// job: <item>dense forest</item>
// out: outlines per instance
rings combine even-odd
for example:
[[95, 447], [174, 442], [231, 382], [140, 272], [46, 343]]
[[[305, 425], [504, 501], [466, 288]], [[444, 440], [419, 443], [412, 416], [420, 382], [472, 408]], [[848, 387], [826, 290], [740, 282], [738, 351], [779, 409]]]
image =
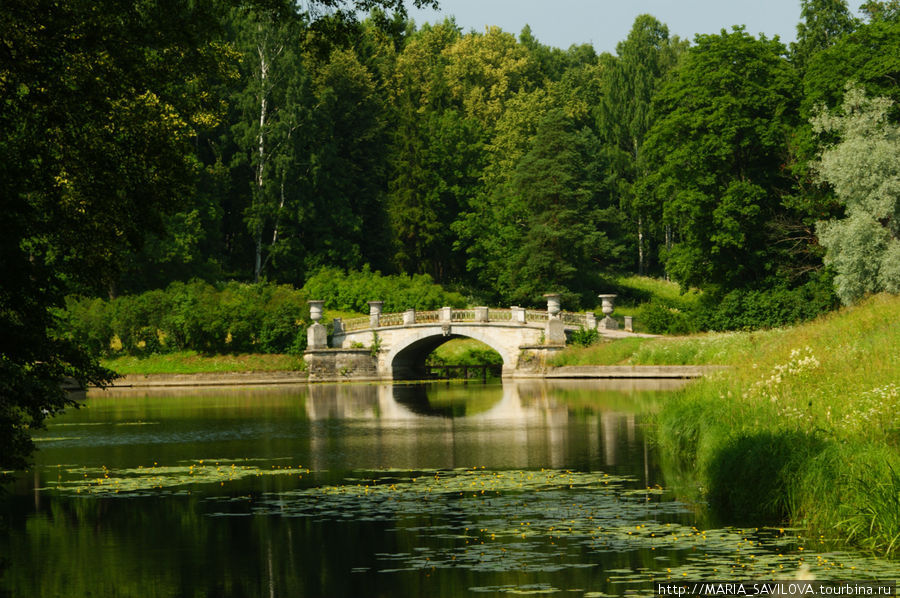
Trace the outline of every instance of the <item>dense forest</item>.
[[481, 303], [535, 305], [544, 291], [562, 292], [568, 308], [589, 307], [614, 274], [634, 273], [667, 278], [704, 293], [710, 327], [729, 328], [731, 313], [771, 313], [791, 304], [790, 318], [808, 317], [871, 292], [900, 289], [900, 208], [897, 165], [900, 63], [900, 1], [868, 1], [857, 19], [843, 0], [804, 0], [795, 44], [750, 34], [740, 27], [681, 41], [653, 16], [641, 14], [613, 56], [581, 44], [563, 50], [541, 44], [529, 30], [465, 32], [452, 20], [418, 26], [406, 18], [402, 0], [218, 1], [143, 0], [139, 2], [10, 0], [0, 8], [0, 199], [3, 209], [0, 239], [0, 391], [5, 429], [21, 421], [20, 405], [39, 424], [60, 374], [98, 381], [106, 375], [73, 340], [54, 333], [65, 296], [116, 297], [180, 285], [268, 282], [301, 287], [322, 271], [420, 275]]
[[[134, 293], [189, 279], [267, 281], [300, 285], [322, 267], [429, 274], [437, 283], [470, 291], [487, 302], [534, 304], [545, 290], [563, 291], [575, 303], [597, 291], [602, 275], [626, 271], [667, 277], [719, 297], [733, 290], [831, 289], [815, 223], [844, 216], [844, 205], [820, 177], [815, 163], [829, 138], [810, 123], [820, 105], [836, 109], [850, 80], [873, 95], [896, 97], [900, 31], [894, 3], [869, 3], [862, 8], [867, 20], [860, 23], [841, 0], [804, 0], [797, 42], [790, 46], [736, 28], [686, 41], [670, 36], [665, 25], [649, 15], [639, 16], [614, 57], [584, 45], [562, 50], [542, 45], [526, 27], [518, 36], [496, 29], [465, 33], [451, 20], [418, 28], [399, 13], [376, 9], [362, 22], [338, 11], [311, 13], [294, 6], [244, 5], [203, 13], [200, 4], [173, 13], [164, 3], [143, 3], [126, 12], [127, 32], [109, 15], [78, 15], [57, 33], [70, 44], [94, 44], [57, 55], [83, 102], [77, 109], [108, 113], [106, 130], [61, 131], [60, 145], [79, 145], [78, 155], [55, 155], [56, 182], [70, 204], [86, 204], [71, 227], [104, 262], [89, 280], [79, 280], [72, 289], [86, 295]], [[169, 186], [166, 198], [131, 199], [141, 211], [122, 223], [114, 196], [151, 194], [162, 185]], [[152, 156], [152, 165], [135, 160], [134, 148]], [[19, 90], [29, 98], [38, 93], [23, 82]], [[83, 84], [88, 76], [102, 81], [91, 89]], [[183, 20], [194, 30], [172, 32]], [[137, 83], [131, 90], [101, 88]]]
[[[639, 16], [615, 55], [597, 54], [589, 44], [563, 50], [542, 45], [527, 27], [517, 35], [494, 28], [465, 34], [452, 20], [417, 27], [396, 11], [375, 10], [361, 22], [339, 11], [312, 13], [290, 6], [243, 5], [202, 14], [201, 4], [172, 13], [163, 3], [141, 3], [123, 15], [131, 21], [126, 32], [108, 15], [95, 14], [58, 32], [71, 45], [88, 35], [95, 47], [72, 48], [73, 56], [58, 55], [78, 92], [91, 94], [78, 109], [108, 112], [108, 125], [123, 129], [64, 131], [60, 144], [81, 146], [78, 155], [55, 156], [56, 180], [68, 203], [86, 205], [72, 227], [104, 262], [92, 278], [72, 288], [85, 295], [129, 294], [192, 279], [278, 282], [300, 286], [322, 267], [428, 274], [436, 281], [494, 304], [535, 304], [547, 290], [562, 291], [573, 307], [602, 288], [602, 276], [625, 271], [666, 277], [720, 299], [731, 291], [788, 292], [828, 305], [833, 273], [826, 270], [816, 222], [843, 217], [846, 208], [816, 168], [822, 148], [836, 137], [814, 129], [811, 120], [820, 106], [838, 108], [849, 80], [873, 95], [896, 99], [900, 41], [896, 3], [868, 3], [859, 22], [840, 0], [804, 0], [797, 42], [791, 46], [735, 28], [689, 41], [670, 36], [666, 26], [650, 15]], [[122, 223], [114, 198], [122, 194], [152, 194], [162, 183], [170, 187], [165, 198], [132, 199], [141, 211]], [[81, 77], [102, 78], [102, 87], [120, 85], [118, 70], [134, 68], [142, 89], [88, 89]], [[154, 164], [133, 161], [132, 143], [153, 154]], [[105, 182], [92, 167], [97, 160], [113, 179]], [[170, 35], [182, 20], [195, 28]]]

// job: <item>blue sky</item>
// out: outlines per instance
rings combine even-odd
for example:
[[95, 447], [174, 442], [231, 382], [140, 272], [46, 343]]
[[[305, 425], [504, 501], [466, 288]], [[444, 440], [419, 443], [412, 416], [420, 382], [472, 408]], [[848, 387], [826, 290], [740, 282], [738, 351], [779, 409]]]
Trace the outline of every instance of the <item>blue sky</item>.
[[[530, 25], [534, 35], [541, 43], [565, 49], [574, 44], [591, 43], [598, 52], [615, 52], [616, 43], [626, 38], [636, 16], [647, 12], [669, 26], [670, 34], [693, 40], [695, 33], [717, 33], [723, 28], [730, 29], [732, 25], [741, 24], [754, 36], [764, 32], [769, 38], [778, 35], [785, 44], [795, 39], [796, 27], [800, 14], [800, 0], [440, 0], [440, 11], [410, 8], [409, 13], [419, 26], [425, 23], [442, 21], [445, 16], [453, 15], [465, 33], [471, 30], [483, 31], [486, 25], [498, 25], [505, 31], [518, 35], [525, 24]], [[849, 3], [854, 9], [861, 0]]]

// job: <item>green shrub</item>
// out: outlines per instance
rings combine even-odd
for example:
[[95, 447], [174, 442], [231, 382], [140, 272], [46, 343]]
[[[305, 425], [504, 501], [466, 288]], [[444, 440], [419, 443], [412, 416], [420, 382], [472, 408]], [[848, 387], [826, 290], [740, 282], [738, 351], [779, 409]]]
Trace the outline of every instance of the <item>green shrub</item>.
[[59, 313], [63, 336], [85, 347], [92, 353], [98, 355], [104, 355], [108, 353], [110, 340], [113, 335], [107, 303], [101, 299], [70, 296], [65, 299], [66, 308]]
[[838, 305], [838, 301], [832, 289], [831, 278], [827, 276], [820, 276], [802, 286], [795, 288], [778, 287], [760, 290], [734, 290], [721, 297], [708, 296], [704, 299], [699, 315], [703, 328], [710, 330], [751, 330], [765, 328], [773, 328], [808, 321], [823, 313], [836, 309]]
[[571, 332], [568, 339], [571, 344], [582, 347], [586, 347], [594, 344], [598, 342], [601, 337], [596, 329], [586, 329], [582, 327], [577, 330]]
[[685, 335], [696, 330], [691, 313], [656, 302], [653, 302], [644, 306], [642, 312], [642, 320], [644, 325], [649, 332], [655, 334]]
[[352, 271], [348, 272], [335, 268], [324, 268], [306, 280], [303, 290], [308, 298], [324, 300], [326, 309], [368, 313], [368, 301], [384, 301], [383, 309], [386, 313], [397, 312], [412, 308], [418, 310], [433, 310], [444, 306], [463, 307], [467, 304], [463, 295], [445, 290], [439, 285], [435, 284], [429, 275], [382, 275], [379, 271], [372, 272], [367, 266], [361, 271]]
[[216, 286], [200, 281], [192, 281], [187, 283], [175, 282], [164, 290], [155, 290], [132, 296], [124, 296], [111, 300], [69, 298], [63, 316], [63, 336], [79, 340], [98, 354], [108, 356], [118, 352], [133, 355], [142, 355], [192, 350], [207, 354], [242, 353], [299, 353], [305, 349], [308, 306], [302, 293], [290, 287], [270, 284], [245, 284], [233, 282]]

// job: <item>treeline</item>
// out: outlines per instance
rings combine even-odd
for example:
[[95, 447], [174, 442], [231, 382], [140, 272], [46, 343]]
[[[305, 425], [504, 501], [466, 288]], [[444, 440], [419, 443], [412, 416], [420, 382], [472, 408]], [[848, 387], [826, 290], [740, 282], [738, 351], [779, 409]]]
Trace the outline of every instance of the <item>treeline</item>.
[[864, 21], [856, 19], [842, 0], [804, 0], [797, 42], [790, 46], [737, 28], [686, 42], [670, 35], [666, 26], [651, 16], [641, 15], [615, 54], [597, 54], [589, 44], [562, 50], [540, 44], [526, 27], [518, 37], [495, 28], [466, 34], [451, 20], [418, 28], [394, 13], [375, 12], [361, 23], [328, 16], [311, 22], [308, 13], [255, 6], [224, 10], [201, 89], [172, 91], [201, 98], [206, 109], [193, 116], [190, 158], [197, 174], [183, 204], [107, 281], [114, 294], [160, 287], [175, 279], [268, 281], [300, 285], [322, 267], [430, 274], [438, 282], [499, 304], [535, 304], [546, 290], [561, 291], [572, 308], [606, 286], [603, 277], [619, 271], [664, 276], [719, 298], [731, 292], [829, 294], [834, 273], [825, 269], [815, 223], [844, 216], [844, 206], [817, 173], [818, 153], [836, 137], [814, 133], [810, 121], [820, 105], [837, 109], [849, 80], [873, 94], [896, 99], [900, 32], [897, 2], [870, 2], [863, 7]]

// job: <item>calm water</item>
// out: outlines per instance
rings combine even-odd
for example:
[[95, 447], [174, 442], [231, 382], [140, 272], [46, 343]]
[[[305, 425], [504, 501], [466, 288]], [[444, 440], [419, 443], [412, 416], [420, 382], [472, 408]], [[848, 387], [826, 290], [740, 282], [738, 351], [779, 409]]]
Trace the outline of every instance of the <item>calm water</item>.
[[647, 425], [648, 415], [668, 396], [665, 383], [531, 382], [506, 384], [360, 385], [103, 393], [92, 395], [85, 407], [57, 418], [41, 436], [36, 466], [0, 503], [7, 529], [0, 536], [0, 596], [285, 596], [370, 597], [507, 595], [529, 593], [577, 596], [653, 594], [653, 582], [668, 579], [766, 579], [813, 575], [820, 579], [891, 578], [900, 575], [897, 564], [843, 552], [825, 552], [825, 538], [806, 538], [799, 530], [706, 528], [694, 512], [668, 495]]

